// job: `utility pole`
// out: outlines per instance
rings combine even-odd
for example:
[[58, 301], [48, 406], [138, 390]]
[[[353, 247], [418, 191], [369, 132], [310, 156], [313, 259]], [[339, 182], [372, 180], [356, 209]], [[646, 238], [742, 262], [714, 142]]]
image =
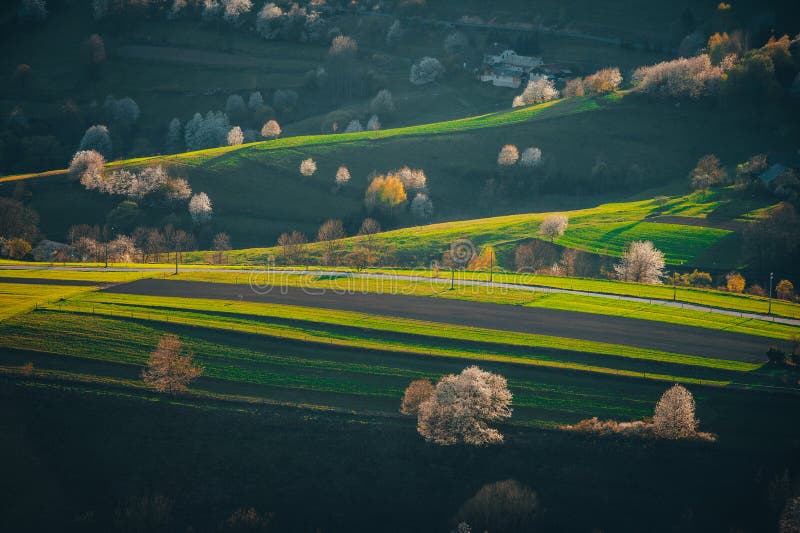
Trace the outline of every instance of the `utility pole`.
[[175, 254], [175, 275], [179, 274], [178, 273], [178, 248], [176, 245]]
[[454, 288], [454, 266], [451, 266], [451, 283], [450, 290], [453, 290]]
[[672, 277], [673, 279], [673, 301], [676, 301], [676, 276], [674, 272]]
[[768, 306], [768, 315], [771, 314], [772, 291], [774, 273], [772, 272], [770, 273], [769, 286], [769, 292], [768, 297], [769, 295]]
[[494, 252], [492, 248], [490, 255], [490, 275], [489, 282], [492, 283], [493, 281], [493, 270]]

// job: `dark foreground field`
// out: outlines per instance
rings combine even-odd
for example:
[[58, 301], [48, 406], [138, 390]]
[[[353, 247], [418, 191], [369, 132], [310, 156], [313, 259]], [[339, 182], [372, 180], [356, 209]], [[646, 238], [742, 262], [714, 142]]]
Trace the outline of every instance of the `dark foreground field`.
[[[0, 531], [216, 531], [236, 508], [249, 507], [274, 514], [272, 531], [449, 531], [458, 508], [485, 484], [513, 478], [537, 491], [541, 503], [535, 531], [699, 531], [776, 531], [777, 513], [788, 488], [782, 476], [798, 467], [798, 440], [787, 431], [797, 407], [797, 399], [753, 395], [753, 408], [764, 413], [746, 412], [728, 428], [718, 418], [719, 443], [663, 442], [580, 436], [563, 432], [508, 427], [506, 445], [485, 449], [431, 446], [418, 437], [411, 421], [390, 418], [370, 419], [284, 409], [279, 411], [223, 404], [157, 400], [147, 393], [137, 396], [122, 390], [51, 386], [7, 378], [0, 382], [0, 449], [5, 459], [0, 488], [3, 494]], [[162, 526], [139, 522], [141, 497], [165, 496], [172, 506]], [[731, 393], [719, 392], [709, 402], [724, 403]], [[745, 425], [753, 429], [743, 438]]]
[[751, 362], [764, 362], [769, 339], [719, 330], [709, 330], [686, 325], [654, 322], [615, 316], [597, 315], [560, 310], [500, 305], [481, 302], [439, 299], [392, 294], [347, 293], [290, 287], [276, 287], [265, 293], [259, 293], [244, 285], [150, 279], [141, 280], [113, 286], [103, 291], [115, 293], [190, 298], [204, 298], [261, 302], [345, 310], [507, 331], [532, 333], [626, 345], [708, 357]]

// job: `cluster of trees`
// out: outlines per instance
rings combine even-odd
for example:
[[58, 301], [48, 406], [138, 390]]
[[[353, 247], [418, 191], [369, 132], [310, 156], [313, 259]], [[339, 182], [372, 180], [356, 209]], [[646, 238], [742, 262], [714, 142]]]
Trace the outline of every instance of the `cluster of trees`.
[[705, 52], [692, 57], [677, 59], [635, 69], [631, 80], [636, 92], [650, 96], [695, 99], [717, 95], [727, 98], [739, 98], [755, 101], [776, 98], [791, 91], [800, 73], [800, 36], [791, 39], [786, 35], [778, 39], [771, 37], [764, 46], [746, 51], [741, 32], [723, 33], [714, 33], [709, 37]]
[[39, 222], [39, 214], [16, 199], [0, 197], [0, 257], [15, 259], [24, 259], [31, 251], [33, 246], [42, 236], [38, 226]]
[[583, 96], [589, 94], [603, 94], [617, 90], [622, 82], [622, 75], [617, 67], [612, 67], [599, 70], [593, 74], [583, 78], [575, 78], [571, 79], [566, 82], [562, 92], [564, 97], [568, 97]]
[[[317, 231], [317, 240], [322, 246], [321, 262], [326, 265], [337, 265], [341, 264], [359, 269], [374, 265], [391, 257], [393, 250], [375, 239], [375, 235], [381, 231], [381, 224], [373, 218], [365, 218], [362, 223], [357, 233], [355, 242], [350, 250], [346, 251], [341, 241], [346, 235], [342, 221], [337, 219], [331, 219], [324, 222]], [[278, 239], [277, 244], [280, 249], [280, 258], [283, 263], [289, 265], [295, 265], [304, 264], [308, 259], [307, 236], [299, 231], [282, 233]]]
[[523, 167], [532, 168], [539, 166], [542, 162], [542, 152], [540, 148], [536, 147], [530, 147], [524, 150], [520, 157], [519, 149], [514, 144], [507, 144], [502, 147], [498, 155], [497, 161], [499, 166], [507, 167], [512, 166], [518, 163]]
[[391, 171], [384, 175], [378, 175], [373, 177], [365, 193], [365, 205], [369, 211], [378, 211], [389, 216], [394, 216], [405, 205], [410, 194], [414, 194], [411, 204], [411, 213], [420, 220], [427, 220], [433, 216], [433, 203], [427, 192], [427, 179], [422, 169], [412, 169], [406, 166], [398, 170]]
[[461, 443], [477, 446], [503, 443], [503, 433], [488, 425], [511, 417], [512, 411], [511, 405], [512, 395], [503, 376], [484, 371], [475, 366], [464, 369], [459, 375], [451, 374], [445, 375], [434, 385], [426, 379], [413, 381], [405, 391], [400, 410], [404, 415], [417, 417], [417, 431], [428, 441], [441, 445], [450, 445]]
[[600, 420], [596, 417], [585, 419], [573, 425], [562, 426], [568, 430], [602, 435], [611, 434], [635, 435], [674, 440], [683, 439], [694, 439], [710, 441], [716, 441], [716, 436], [712, 434], [698, 431], [699, 422], [695, 414], [696, 406], [694, 398], [690, 391], [678, 383], [664, 392], [656, 404], [652, 419], [627, 422], [618, 422], [614, 420]]

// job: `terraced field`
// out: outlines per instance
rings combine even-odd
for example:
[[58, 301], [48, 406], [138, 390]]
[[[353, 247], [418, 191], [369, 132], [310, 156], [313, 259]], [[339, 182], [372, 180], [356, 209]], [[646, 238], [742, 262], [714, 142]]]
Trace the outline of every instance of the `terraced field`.
[[[719, 445], [690, 444], [673, 450], [664, 442], [653, 475], [666, 480], [667, 470], [705, 472], [699, 486], [709, 495], [743, 486], [737, 470], [722, 466], [756, 456], [748, 451], [768, 444], [781, 451], [792, 434], [789, 421], [800, 404], [795, 374], [765, 366], [762, 347], [785, 344], [800, 328], [751, 319], [630, 302], [602, 306], [600, 297], [515, 291], [492, 292], [488, 286], [463, 286], [451, 291], [431, 283], [396, 283], [389, 288], [404, 295], [375, 294], [390, 289], [373, 278], [355, 294], [341, 291], [343, 279], [326, 275], [283, 277], [294, 282], [259, 296], [249, 284], [250, 272], [188, 272], [175, 276], [159, 271], [136, 272], [0, 270], [0, 289], [14, 296], [17, 313], [0, 318], [0, 393], [13, 410], [0, 417], [0, 428], [15, 416], [28, 416], [28, 433], [14, 434], [0, 446], [23, 450], [28, 437], [58, 444], [50, 456], [95, 457], [80, 475], [92, 480], [119, 461], [93, 443], [103, 441], [141, 466], [123, 470], [132, 483], [174, 493], [150, 467], [156, 455], [193, 480], [199, 471], [206, 486], [229, 487], [231, 466], [220, 477], [196, 464], [213, 465], [215, 460], [203, 450], [246, 461], [243, 472], [260, 471], [255, 491], [289, 463], [291, 472], [314, 465], [321, 479], [347, 479], [361, 468], [342, 447], [359, 449], [359, 460], [384, 465], [408, 456], [398, 470], [375, 466], [388, 490], [430, 482], [405, 480], [421, 456], [435, 451], [416, 435], [413, 422], [402, 419], [397, 410], [405, 386], [416, 378], [434, 379], [473, 364], [505, 376], [514, 395], [512, 420], [502, 428], [509, 442], [498, 451], [478, 450], [480, 466], [491, 480], [513, 464], [502, 466], [498, 459], [536, 452], [549, 460], [527, 461], [552, 509], [561, 509], [558, 486], [574, 474], [560, 464], [580, 465], [587, 439], [561, 431], [558, 426], [592, 416], [628, 421], [649, 416], [658, 397], [671, 382], [680, 381], [694, 392], [703, 429], [719, 434]], [[139, 375], [150, 353], [164, 334], [177, 334], [205, 371], [185, 395], [161, 396], [145, 386]], [[276, 506], [283, 524], [336, 523], [337, 495], [322, 495], [302, 515], [287, 515], [294, 506], [276, 493], [264, 505]], [[641, 469], [646, 461], [629, 452], [641, 443], [596, 440], [592, 448], [615, 470]], [[115, 495], [114, 487], [85, 489], [70, 507], [93, 506]], [[424, 460], [449, 473], [448, 460], [464, 461], [467, 451], [458, 448]], [[231, 501], [195, 514], [195, 520], [224, 520]], [[64, 457], [56, 474], [38, 474], [43, 481], [78, 474]], [[594, 323], [614, 339], [599, 340], [580, 326]], [[10, 468], [35, 471], [36, 460], [15, 452], [21, 463]], [[207, 501], [205, 496], [186, 491], [177, 498], [183, 502]], [[594, 501], [600, 493], [588, 487], [572, 497]], [[157, 454], [163, 438], [174, 440], [176, 448]], [[402, 496], [394, 505], [427, 506]], [[654, 498], [669, 498], [643, 478]], [[114, 430], [103, 440], [95, 423]], [[528, 479], [527, 469], [515, 467], [512, 475]], [[28, 496], [35, 487], [25, 485], [17, 493]], [[703, 346], [720, 347], [731, 349], [705, 353]], [[310, 490], [299, 483], [287, 481], [294, 490]], [[436, 506], [458, 507], [459, 501], [445, 501]], [[373, 525], [375, 518], [369, 514], [358, 519]], [[256, 457], [268, 458], [269, 472]], [[424, 511], [440, 520], [441, 511]], [[49, 440], [33, 436], [45, 430]]]

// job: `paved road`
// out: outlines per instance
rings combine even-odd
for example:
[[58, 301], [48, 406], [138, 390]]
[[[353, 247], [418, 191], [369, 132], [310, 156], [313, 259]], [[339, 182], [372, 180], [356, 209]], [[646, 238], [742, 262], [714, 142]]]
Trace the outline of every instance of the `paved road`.
[[443, 323], [588, 340], [660, 350], [677, 353], [751, 362], [762, 362], [771, 340], [748, 335], [675, 324], [613, 316], [469, 301], [415, 296], [359, 293], [337, 294], [331, 291], [320, 291], [316, 294], [297, 287], [274, 288], [265, 294], [259, 294], [246, 285], [155, 279], [144, 279], [108, 287], [104, 292], [158, 296], [221, 299], [306, 306], [416, 319]]

